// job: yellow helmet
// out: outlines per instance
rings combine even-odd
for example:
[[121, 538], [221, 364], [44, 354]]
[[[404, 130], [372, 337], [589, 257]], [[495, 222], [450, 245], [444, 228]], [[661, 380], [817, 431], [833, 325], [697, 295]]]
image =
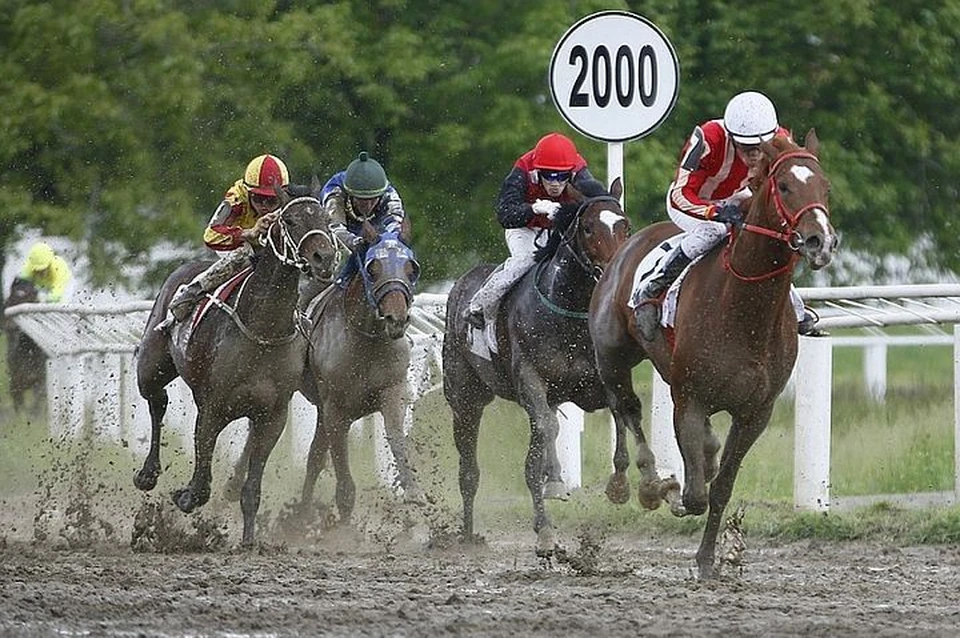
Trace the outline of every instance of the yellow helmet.
[[46, 242], [38, 242], [32, 246], [27, 256], [27, 267], [30, 271], [34, 272], [43, 270], [51, 266], [55, 257], [53, 249]]

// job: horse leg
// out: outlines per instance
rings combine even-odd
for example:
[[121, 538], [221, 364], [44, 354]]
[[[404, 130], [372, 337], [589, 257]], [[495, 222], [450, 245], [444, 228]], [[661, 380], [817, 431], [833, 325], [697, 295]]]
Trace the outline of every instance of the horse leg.
[[420, 487], [406, 451], [406, 436], [404, 432], [404, 424], [405, 408], [404, 401], [406, 394], [406, 379], [403, 382], [383, 391], [379, 401], [381, 413], [383, 417], [386, 438], [393, 456], [398, 474], [398, 482], [404, 493], [404, 500], [411, 503], [426, 504], [426, 499], [423, 489]]
[[480, 423], [485, 404], [468, 400], [449, 401], [453, 414], [453, 437], [459, 457], [459, 486], [463, 507], [463, 520], [462, 533], [464, 542], [474, 542], [474, 503], [480, 479], [480, 470], [477, 458], [477, 449]]
[[[135, 487], [143, 491], [149, 491], [155, 488], [161, 470], [160, 461], [160, 451], [161, 433], [169, 399], [165, 386], [177, 376], [174, 364], [162, 344], [154, 344], [153, 348], [141, 350], [137, 363], [137, 373], [139, 394], [147, 401], [151, 420], [151, 435], [149, 451], [141, 468], [134, 478]], [[157, 348], [162, 348], [162, 356], [149, 357], [147, 352], [157, 352]]]
[[301, 509], [305, 510], [312, 505], [316, 482], [325, 465], [326, 456], [330, 445], [326, 430], [323, 423], [322, 408], [318, 407], [314, 436], [307, 456], [305, 476], [301, 494]]
[[682, 495], [682, 506], [675, 502], [671, 503], [671, 511], [678, 516], [703, 514], [707, 509], [707, 493], [704, 451], [706, 447], [706, 436], [704, 424], [708, 417], [705, 410], [694, 400], [680, 392], [674, 392], [674, 427], [678, 445], [684, 464], [685, 483]]
[[718, 576], [715, 563], [716, 541], [723, 518], [724, 511], [729, 501], [740, 466], [746, 454], [767, 426], [773, 407], [772, 403], [760, 413], [747, 416], [734, 416], [723, 450], [718, 472], [711, 484], [709, 492], [709, 511], [703, 535], [696, 556], [700, 577], [706, 579]]
[[[174, 502], [182, 512], [189, 513], [203, 505], [209, 500], [212, 475], [211, 469], [213, 453], [218, 436], [229, 422], [215, 413], [211, 408], [198, 405], [198, 414], [195, 426], [195, 465], [192, 477], [188, 485], [174, 492], [172, 496]], [[248, 483], [250, 479], [248, 471]]]
[[355, 503], [356, 488], [349, 467], [348, 444], [348, 435], [351, 422], [341, 419], [331, 419], [327, 414], [325, 420], [333, 424], [329, 439], [332, 463], [334, 468], [336, 479], [335, 497], [341, 523], [349, 523]]
[[242, 451], [234, 466], [232, 475], [224, 485], [223, 494], [225, 500], [232, 502], [240, 499], [242, 487], [246, 479], [250, 455], [250, 429], [248, 424], [248, 431]]
[[720, 441], [712, 429], [709, 417], [705, 419], [704, 428], [704, 457], [705, 481], [709, 483], [715, 478], [719, 469], [718, 453], [721, 446]]
[[606, 494], [610, 501], [617, 504], [626, 503], [629, 499], [629, 482], [627, 476], [629, 457], [626, 445], [626, 428], [633, 433], [636, 444], [636, 464], [641, 476], [638, 488], [638, 499], [642, 506], [649, 510], [657, 509], [661, 503], [661, 482], [657, 473], [655, 456], [647, 444], [642, 428], [642, 403], [633, 388], [632, 367], [619, 359], [616, 352], [598, 349], [596, 355], [598, 367], [608, 403], [616, 425], [616, 436], [614, 456], [614, 472], [608, 480]]
[[255, 520], [260, 504], [263, 473], [268, 459], [284, 429], [287, 419], [289, 396], [287, 400], [274, 407], [269, 414], [263, 415], [256, 419], [251, 419], [248, 437], [249, 452], [249, 464], [241, 493], [240, 503], [243, 521], [242, 545], [248, 547], [254, 545], [255, 535]]

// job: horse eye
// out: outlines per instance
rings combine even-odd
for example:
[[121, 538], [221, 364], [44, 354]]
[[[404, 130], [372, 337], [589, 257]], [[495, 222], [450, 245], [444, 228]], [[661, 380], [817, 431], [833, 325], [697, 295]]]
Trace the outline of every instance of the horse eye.
[[784, 181], [780, 181], [779, 183], [778, 181], [778, 190], [782, 193], [780, 194], [785, 194], [789, 193], [789, 188], [788, 184]]

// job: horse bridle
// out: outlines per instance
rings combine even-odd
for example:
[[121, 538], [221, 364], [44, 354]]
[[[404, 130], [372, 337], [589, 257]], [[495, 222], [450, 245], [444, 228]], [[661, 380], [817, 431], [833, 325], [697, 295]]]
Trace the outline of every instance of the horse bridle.
[[[420, 270], [419, 265], [411, 249], [398, 238], [388, 237], [367, 249], [360, 270], [366, 295], [369, 303], [376, 308], [384, 297], [391, 292], [399, 289], [403, 294], [409, 306], [413, 300], [413, 288], [416, 283], [418, 275], [411, 281], [397, 277], [393, 277], [374, 283], [367, 268], [373, 260], [383, 259], [409, 261], [415, 265], [417, 274]], [[402, 258], [396, 255], [397, 251], [402, 254]]]
[[[309, 261], [300, 254], [301, 247], [308, 238], [317, 235], [325, 237], [332, 245], [336, 245], [331, 235], [327, 230], [319, 229], [313, 229], [304, 234], [298, 241], [294, 241], [288, 229], [282, 221], [284, 213], [295, 203], [302, 202], [309, 202], [321, 205], [319, 199], [309, 196], [303, 196], [292, 199], [282, 206], [274, 222], [266, 232], [266, 241], [276, 257], [283, 264], [295, 267], [305, 274], [310, 274]], [[278, 247], [272, 231], [275, 226], [279, 226], [280, 246]]]
[[[739, 279], [746, 281], [762, 281], [792, 270], [798, 257], [797, 253], [802, 247], [805, 240], [795, 229], [802, 215], [812, 209], [822, 209], [829, 217], [829, 210], [825, 203], [816, 200], [808, 203], [796, 211], [790, 211], [784, 203], [776, 184], [776, 176], [786, 160], [793, 159], [808, 159], [819, 165], [817, 156], [804, 149], [784, 152], [773, 161], [767, 170], [766, 183], [769, 195], [773, 199], [776, 211], [781, 221], [779, 230], [745, 223], [731, 233], [727, 248], [724, 252], [724, 266]], [[763, 275], [755, 276], [746, 276], [736, 272], [731, 263], [729, 254], [734, 242], [738, 230], [767, 236], [785, 243], [793, 254], [785, 265]]]
[[[582, 215], [588, 207], [595, 203], [606, 201], [613, 202], [619, 205], [619, 199], [608, 195], [600, 195], [583, 200], [579, 206], [573, 220], [561, 235], [560, 245], [568, 248], [573, 256], [576, 263], [596, 281], [598, 281], [603, 271], [602, 266], [585, 257], [586, 251], [579, 238], [578, 231]], [[572, 246], [575, 241], [576, 249]]]

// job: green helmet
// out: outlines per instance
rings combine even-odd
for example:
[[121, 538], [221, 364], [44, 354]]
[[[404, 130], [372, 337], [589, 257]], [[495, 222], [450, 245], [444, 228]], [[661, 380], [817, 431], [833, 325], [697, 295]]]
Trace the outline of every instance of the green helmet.
[[346, 169], [344, 183], [344, 188], [349, 195], [362, 199], [374, 198], [382, 195], [387, 191], [388, 181], [384, 169], [377, 161], [369, 157], [368, 152], [362, 151], [356, 160], [352, 161]]

